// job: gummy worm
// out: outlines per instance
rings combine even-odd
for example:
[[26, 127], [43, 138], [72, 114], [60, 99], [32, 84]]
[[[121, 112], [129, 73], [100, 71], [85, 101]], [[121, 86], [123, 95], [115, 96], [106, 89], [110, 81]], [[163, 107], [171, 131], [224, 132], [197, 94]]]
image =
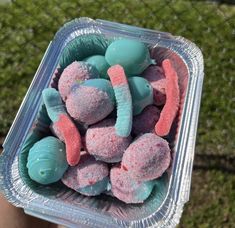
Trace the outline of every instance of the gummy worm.
[[162, 63], [162, 67], [165, 74], [166, 80], [166, 102], [160, 114], [160, 117], [158, 121], [155, 126], [155, 131], [157, 135], [162, 136], [166, 136], [169, 132], [174, 119], [177, 113], [179, 106], [179, 92], [178, 77], [176, 72], [170, 60], [169, 59], [165, 59]]
[[66, 149], [66, 155], [67, 161], [70, 166], [74, 166], [78, 163], [80, 159], [81, 141], [81, 137], [79, 132], [75, 125], [70, 118], [66, 112], [65, 108], [62, 102], [59, 92], [53, 88], [47, 88], [43, 90], [42, 94], [43, 100], [47, 110], [48, 115], [52, 121], [56, 128], [59, 133], [58, 136], [59, 137], [61, 141], [65, 141]]
[[129, 136], [132, 128], [132, 99], [129, 87], [127, 78], [124, 71], [123, 67], [119, 65], [115, 65], [111, 67], [110, 67], [107, 72], [110, 78], [112, 86], [113, 86], [115, 96], [117, 104], [117, 117], [116, 121], [115, 128], [117, 135], [122, 136], [120, 137], [125, 137]]

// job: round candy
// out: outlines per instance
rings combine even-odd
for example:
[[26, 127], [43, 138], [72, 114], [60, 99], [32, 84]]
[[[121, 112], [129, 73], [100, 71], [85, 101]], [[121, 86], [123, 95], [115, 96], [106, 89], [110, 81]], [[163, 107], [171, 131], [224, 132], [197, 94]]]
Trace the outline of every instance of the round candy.
[[131, 92], [132, 98], [133, 111], [133, 115], [137, 115], [140, 114], [145, 107], [152, 104], [153, 102], [153, 90], [149, 82], [145, 79], [141, 77], [130, 77], [132, 78], [128, 78], [129, 87]]
[[107, 62], [104, 56], [100, 55], [95, 55], [91, 56], [83, 60], [90, 64], [94, 66], [97, 69], [99, 73], [101, 78], [109, 79], [108, 78], [107, 71], [110, 66]]
[[139, 181], [146, 181], [155, 179], [161, 176], [165, 171], [168, 167], [170, 163], [170, 149], [167, 141], [160, 137], [154, 134], [150, 133], [146, 133], [140, 137], [130, 145], [124, 153], [122, 161], [122, 165], [123, 169], [128, 171], [132, 178]]
[[98, 195], [107, 190], [108, 185], [109, 181], [109, 171], [108, 167], [106, 163], [100, 161], [96, 161], [94, 157], [88, 154], [83, 154], [79, 163], [79, 164], [73, 167], [69, 167], [69, 168], [64, 175], [62, 179], [62, 181], [65, 185], [74, 190], [82, 194], [89, 196], [93, 196]]
[[114, 124], [115, 126], [115, 120], [113, 119], [106, 119], [96, 124], [89, 127], [87, 131], [85, 136], [87, 152], [92, 155], [98, 160], [100, 160], [104, 161], [108, 163], [118, 162], [121, 161], [124, 152], [131, 142], [131, 136], [125, 137], [121, 137], [116, 134]]
[[155, 125], [158, 120], [160, 116], [160, 111], [156, 106], [150, 105], [145, 108], [142, 113], [138, 115], [133, 118], [133, 124], [132, 131], [135, 135], [139, 135], [140, 134], [154, 132]]
[[31, 179], [39, 183], [44, 185], [56, 182], [61, 179], [61, 178], [68, 167], [68, 164], [66, 160], [65, 145], [58, 139], [49, 135], [48, 137], [42, 139], [34, 144], [32, 148], [29, 151], [28, 159], [27, 163], [28, 173]]
[[128, 171], [126, 171], [122, 169], [117, 167], [113, 167], [111, 170], [110, 174], [111, 186], [111, 190], [114, 196], [126, 203], [143, 203], [143, 201], [147, 199], [151, 193], [155, 183], [154, 181], [149, 181], [143, 182], [135, 180], [129, 175]]
[[64, 101], [66, 100], [68, 95], [70, 92], [72, 85], [76, 82], [80, 83], [81, 82], [85, 80], [93, 78], [97, 78], [99, 77], [99, 73], [96, 68], [88, 63], [84, 62], [78, 62], [76, 61], [66, 67], [62, 73], [58, 83], [58, 89], [62, 98]]
[[147, 47], [144, 43], [134, 40], [125, 39], [121, 39], [113, 42], [109, 45], [106, 51], [105, 56], [106, 61], [112, 66], [113, 65], [119, 64], [120, 65], [125, 69], [125, 73], [128, 75], [137, 75], [141, 73], [151, 64], [155, 64], [155, 61], [150, 58], [149, 51]]
[[154, 103], [157, 105], [164, 105], [166, 101], [166, 91], [165, 93], [166, 85], [166, 79], [163, 71], [161, 67], [157, 66], [150, 66], [142, 73], [143, 77], [147, 79], [150, 83], [153, 88], [153, 93]]
[[83, 124], [90, 125], [96, 123], [101, 120], [108, 116], [113, 110], [114, 109], [114, 105], [113, 98], [109, 96], [109, 94], [97, 88], [89, 86], [84, 86], [77, 84], [75, 85], [74, 85], [66, 101], [66, 106], [67, 110], [71, 117], [73, 117], [75, 121], [79, 122]]

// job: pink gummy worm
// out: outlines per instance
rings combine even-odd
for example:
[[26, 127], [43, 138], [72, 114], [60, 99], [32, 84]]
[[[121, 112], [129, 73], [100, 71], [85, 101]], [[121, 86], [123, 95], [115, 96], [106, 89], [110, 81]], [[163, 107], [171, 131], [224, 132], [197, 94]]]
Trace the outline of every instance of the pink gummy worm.
[[111, 82], [113, 86], [125, 85], [129, 83], [128, 82], [126, 76], [126, 75], [122, 66], [120, 65], [115, 65], [111, 67], [110, 67], [107, 72], [110, 78]]
[[65, 114], [60, 114], [59, 116], [59, 120], [53, 124], [55, 124], [55, 126], [62, 136], [65, 142], [66, 148], [66, 153], [67, 161], [70, 166], [74, 166], [79, 163], [80, 157], [81, 141], [81, 137], [79, 132], [74, 124], [69, 117]]
[[166, 79], [166, 102], [160, 114], [160, 117], [158, 121], [155, 126], [155, 130], [156, 134], [160, 136], [164, 136], [168, 134], [170, 130], [173, 121], [175, 117], [179, 107], [179, 91], [178, 80], [178, 76], [175, 70], [172, 65], [171, 61], [169, 59], [165, 59], [162, 63], [162, 67], [164, 71]]

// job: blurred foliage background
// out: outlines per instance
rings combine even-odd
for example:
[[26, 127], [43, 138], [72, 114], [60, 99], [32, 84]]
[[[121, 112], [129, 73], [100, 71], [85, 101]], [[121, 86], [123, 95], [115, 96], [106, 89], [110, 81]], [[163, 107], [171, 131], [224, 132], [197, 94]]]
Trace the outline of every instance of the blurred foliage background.
[[202, 51], [205, 59], [205, 75], [197, 138], [191, 197], [185, 208], [179, 227], [234, 227], [235, 221], [235, 110], [235, 65], [234, 61], [235, 51], [235, 4], [234, 0], [221, 1], [153, 0], [95, 0], [72, 0], [68, 1], [54, 0], [19, 0], [15, 1], [5, 0], [0, 0], [0, 115], [0, 132], [1, 142], [4, 139], [37, 68], [48, 44], [58, 29], [66, 22], [78, 17], [87, 17], [104, 19], [172, 33], [174, 35], [182, 36], [196, 43]]

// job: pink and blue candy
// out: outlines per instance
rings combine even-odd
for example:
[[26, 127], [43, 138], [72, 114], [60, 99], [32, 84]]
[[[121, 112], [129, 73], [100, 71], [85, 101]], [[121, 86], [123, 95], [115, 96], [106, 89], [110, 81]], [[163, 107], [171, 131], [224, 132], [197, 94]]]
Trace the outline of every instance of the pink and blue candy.
[[115, 197], [116, 197], [120, 200], [126, 203], [142, 203], [148, 198], [152, 191], [155, 184], [155, 181], [146, 181], [144, 182], [133, 179], [129, 174], [129, 172], [121, 168], [117, 167], [113, 167], [110, 172], [111, 187], [111, 191]]
[[81, 141], [81, 137], [79, 132], [77, 128], [68, 115], [66, 111], [63, 103], [60, 96], [59, 92], [53, 88], [48, 88], [43, 90], [42, 95], [44, 103], [45, 104], [48, 115], [52, 121], [56, 130], [57, 133], [58, 131], [58, 137], [60, 137], [61, 141], [64, 141], [66, 145], [66, 154], [68, 163], [72, 166], [76, 165], [79, 161], [80, 157]]
[[116, 131], [117, 135], [122, 136], [120, 137], [125, 137], [129, 136], [132, 128], [132, 99], [127, 79], [123, 67], [119, 65], [116, 65], [109, 68], [108, 73], [109, 76], [114, 90], [117, 106], [117, 118], [115, 126]]
[[82, 154], [81, 157], [79, 164], [73, 167], [69, 167], [69, 168], [62, 178], [62, 182], [67, 186], [72, 189], [84, 195], [91, 196], [93, 196], [98, 195], [107, 190], [109, 181], [109, 172], [108, 165], [105, 163], [101, 161], [96, 161], [94, 157], [88, 154]]
[[66, 107], [68, 112], [73, 119], [77, 122], [88, 125], [94, 124], [100, 121], [106, 117], [114, 110], [115, 102], [114, 96], [111, 85], [109, 81], [104, 79], [94, 79], [96, 81], [90, 80], [92, 81], [88, 80], [82, 84], [76, 83], [74, 84], [71, 91], [66, 101]]

